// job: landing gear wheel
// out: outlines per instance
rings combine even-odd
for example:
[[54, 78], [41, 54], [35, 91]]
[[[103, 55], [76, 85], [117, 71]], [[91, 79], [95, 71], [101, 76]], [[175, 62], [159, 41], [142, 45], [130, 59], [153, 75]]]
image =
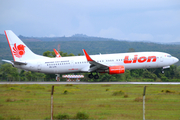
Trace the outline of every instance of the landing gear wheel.
[[99, 79], [99, 75], [95, 75], [94, 77], [95, 79]]
[[164, 74], [164, 69], [162, 67], [162, 74]]
[[88, 77], [91, 79], [94, 77], [93, 74], [89, 74]]

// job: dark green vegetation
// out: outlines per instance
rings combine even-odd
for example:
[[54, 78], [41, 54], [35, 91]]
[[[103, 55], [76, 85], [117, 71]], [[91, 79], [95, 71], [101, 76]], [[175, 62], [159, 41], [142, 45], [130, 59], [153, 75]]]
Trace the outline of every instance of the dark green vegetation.
[[[161, 72], [161, 68], [155, 69], [148, 69], [142, 70], [144, 69], [130, 70], [126, 70], [124, 74], [120, 74], [110, 75], [108, 73], [104, 73], [100, 74], [100, 78], [98, 79], [89, 79], [88, 76], [89, 73], [74, 73], [77, 74], [82, 74], [86, 77], [80, 80], [83, 81], [96, 82], [115, 81], [125, 81], [150, 82], [180, 82], [180, 66], [172, 65], [169, 69], [165, 69], [165, 73], [163, 75]], [[53, 74], [46, 74], [29, 71], [26, 71], [22, 70], [12, 67], [12, 65], [7, 63], [0, 65], [0, 81], [57, 81], [55, 80], [56, 76]], [[66, 81], [66, 79], [61, 79], [61, 81]], [[95, 72], [94, 74], [96, 74]]]
[[[143, 101], [142, 97], [144, 85], [112, 85], [108, 84], [100, 85], [54, 85], [54, 117], [57, 118], [83, 118], [81, 117], [92, 119], [138, 119], [136, 120], [142, 119], [143, 115], [143, 110], [142, 112], [143, 105], [142, 101]], [[50, 118], [50, 103], [51, 85], [15, 85], [0, 85], [0, 118], [9, 119], [13, 118], [20, 119], [46, 119]], [[145, 107], [146, 111], [146, 119], [180, 119], [180, 85], [147, 85], [146, 92], [146, 103]], [[66, 89], [67, 93], [63, 94]]]

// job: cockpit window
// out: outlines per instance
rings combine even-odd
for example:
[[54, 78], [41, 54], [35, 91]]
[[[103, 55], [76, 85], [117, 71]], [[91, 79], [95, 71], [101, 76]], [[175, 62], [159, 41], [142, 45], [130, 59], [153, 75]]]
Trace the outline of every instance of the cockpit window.
[[171, 55], [167, 55], [167, 57], [171, 57]]

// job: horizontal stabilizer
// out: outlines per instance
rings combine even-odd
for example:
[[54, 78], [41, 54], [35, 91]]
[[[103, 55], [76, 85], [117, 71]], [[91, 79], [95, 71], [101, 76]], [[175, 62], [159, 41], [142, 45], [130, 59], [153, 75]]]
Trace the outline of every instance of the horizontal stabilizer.
[[25, 62], [20, 61], [22, 62], [19, 61], [15, 61], [5, 60], [1, 60], [8, 63], [9, 63], [13, 65], [26, 65], [28, 63]]

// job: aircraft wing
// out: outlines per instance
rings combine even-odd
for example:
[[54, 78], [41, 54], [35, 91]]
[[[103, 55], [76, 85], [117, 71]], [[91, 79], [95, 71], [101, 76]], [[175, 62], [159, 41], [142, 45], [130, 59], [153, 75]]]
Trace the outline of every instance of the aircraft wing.
[[108, 69], [108, 66], [95, 61], [90, 57], [84, 49], [83, 50], [83, 51], [85, 55], [87, 60], [91, 65], [89, 70], [87, 71], [92, 72], [98, 70], [96, 69], [100, 69], [104, 70]]

